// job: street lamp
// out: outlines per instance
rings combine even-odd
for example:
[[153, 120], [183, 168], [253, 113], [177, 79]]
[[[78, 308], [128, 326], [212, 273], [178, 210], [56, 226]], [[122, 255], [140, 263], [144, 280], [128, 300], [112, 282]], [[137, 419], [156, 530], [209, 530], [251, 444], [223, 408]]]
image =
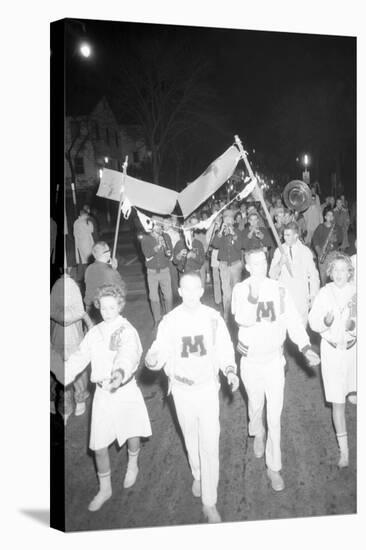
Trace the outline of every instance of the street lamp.
[[305, 170], [304, 170], [302, 175], [303, 177], [303, 181], [309, 185], [310, 185], [310, 171], [309, 173], [308, 167], [310, 162], [310, 158], [308, 154], [304, 154], [303, 159], [303, 163]]
[[88, 58], [90, 57], [92, 51], [90, 46], [88, 43], [84, 42], [80, 45], [79, 50], [80, 52], [83, 57]]

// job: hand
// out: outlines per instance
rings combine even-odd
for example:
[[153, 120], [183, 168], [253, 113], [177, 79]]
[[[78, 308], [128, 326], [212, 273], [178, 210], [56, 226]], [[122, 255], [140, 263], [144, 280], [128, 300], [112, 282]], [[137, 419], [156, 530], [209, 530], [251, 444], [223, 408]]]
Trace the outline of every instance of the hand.
[[334, 319], [334, 315], [332, 311], [329, 311], [326, 315], [324, 319], [326, 325], [329, 326], [333, 323]]
[[112, 258], [110, 264], [114, 270], [117, 270], [118, 266], [118, 262], [116, 258]]
[[188, 251], [186, 249], [182, 249], [177, 255], [177, 258], [180, 259], [181, 259], [186, 256]]
[[187, 253], [187, 258], [195, 258], [196, 256], [195, 252], [192, 250]]
[[148, 368], [153, 368], [157, 366], [159, 352], [155, 342], [154, 342], [148, 351], [145, 357], [145, 363]]
[[160, 244], [158, 244], [153, 247], [154, 252], [158, 252], [159, 251], [161, 247], [160, 248]]
[[124, 379], [125, 375], [124, 371], [121, 369], [117, 369], [117, 370], [113, 372], [108, 387], [109, 391], [114, 391], [120, 387]]
[[316, 352], [311, 349], [309, 349], [305, 352], [305, 356], [310, 366], [314, 367], [320, 363], [320, 358]]
[[237, 375], [235, 373], [231, 372], [227, 375], [227, 380], [232, 392], [234, 392], [238, 389], [239, 385], [239, 379]]
[[354, 319], [350, 318], [346, 321], [345, 325], [345, 329], [348, 331], [352, 331], [356, 329], [355, 328], [356, 324]]
[[259, 293], [260, 285], [254, 280], [250, 283], [249, 288], [249, 292], [254, 299], [256, 299], [259, 297]]

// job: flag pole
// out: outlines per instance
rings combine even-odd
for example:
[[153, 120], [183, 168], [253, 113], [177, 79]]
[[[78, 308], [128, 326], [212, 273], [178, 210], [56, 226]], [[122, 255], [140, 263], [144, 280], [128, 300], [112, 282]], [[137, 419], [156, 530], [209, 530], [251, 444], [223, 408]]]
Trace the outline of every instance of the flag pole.
[[[293, 276], [291, 266], [283, 247], [276, 229], [264, 199], [263, 194], [257, 182], [256, 184], [256, 190], [266, 217], [268, 223], [272, 231], [278, 247], [281, 253], [286, 260], [286, 266], [292, 278]], [[239, 149], [242, 158], [245, 164], [252, 181], [255, 177], [249, 162], [247, 158], [247, 154], [244, 150], [240, 139], [238, 135], [235, 135], [235, 142]]]
[[128, 155], [126, 155], [125, 160], [123, 166], [123, 172], [121, 188], [120, 200], [119, 205], [117, 218], [115, 234], [114, 241], [112, 256], [112, 260], [114, 260], [116, 256], [116, 253], [118, 237], [120, 223], [121, 213], [121, 209], [124, 197], [124, 184], [127, 170], [128, 160]]

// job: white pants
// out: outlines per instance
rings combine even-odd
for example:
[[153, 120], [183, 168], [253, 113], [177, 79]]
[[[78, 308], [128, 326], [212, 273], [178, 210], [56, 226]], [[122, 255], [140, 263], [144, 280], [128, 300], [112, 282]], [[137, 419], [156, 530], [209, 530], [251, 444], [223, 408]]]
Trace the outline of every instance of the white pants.
[[219, 478], [219, 438], [220, 432], [218, 387], [217, 382], [213, 383], [201, 389], [180, 387], [176, 384], [171, 388], [178, 418], [184, 438], [193, 477], [197, 480], [201, 480], [201, 492], [203, 504], [209, 506], [217, 505], [217, 490]]
[[284, 384], [285, 380], [284, 375], [285, 358], [280, 354], [264, 363], [257, 363], [242, 356], [240, 367], [241, 375], [248, 397], [249, 427], [249, 435], [253, 436], [262, 434], [264, 431], [263, 418], [263, 411], [265, 399], [267, 406], [267, 420], [268, 432], [265, 453], [266, 464], [268, 468], [274, 471], [280, 471], [282, 466], [280, 441], [281, 437], [281, 415], [283, 406]]

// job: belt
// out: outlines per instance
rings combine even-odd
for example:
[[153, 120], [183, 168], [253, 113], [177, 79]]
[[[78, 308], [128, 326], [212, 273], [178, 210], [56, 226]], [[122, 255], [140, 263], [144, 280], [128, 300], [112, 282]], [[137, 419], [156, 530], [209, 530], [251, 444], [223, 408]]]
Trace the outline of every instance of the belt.
[[[357, 340], [358, 339], [353, 339], [355, 340], [350, 341], [346, 344], [346, 348], [345, 349], [347, 350], [353, 347], [355, 344]], [[326, 341], [334, 348], [338, 348], [338, 345], [335, 343], [331, 342], [327, 340]]]
[[194, 381], [189, 379], [185, 377], [181, 377], [177, 375], [174, 375], [174, 378], [180, 382], [190, 386], [194, 384]]
[[96, 385], [102, 389], [102, 390], [110, 392], [114, 392], [120, 388], [127, 385], [130, 381], [131, 382], [134, 377], [135, 372], [124, 382], [118, 387], [118, 388], [110, 390], [109, 389], [105, 389], [102, 382], [96, 382]]
[[225, 264], [229, 267], [238, 263], [241, 263], [241, 259], [237, 259], [232, 262], [221, 260], [219, 261], [224, 264]]
[[169, 266], [165, 266], [167, 267], [155, 268], [156, 269], [152, 268], [148, 268], [147, 267], [148, 271], [152, 271], [158, 273], [158, 275], [161, 271], [169, 269]]

